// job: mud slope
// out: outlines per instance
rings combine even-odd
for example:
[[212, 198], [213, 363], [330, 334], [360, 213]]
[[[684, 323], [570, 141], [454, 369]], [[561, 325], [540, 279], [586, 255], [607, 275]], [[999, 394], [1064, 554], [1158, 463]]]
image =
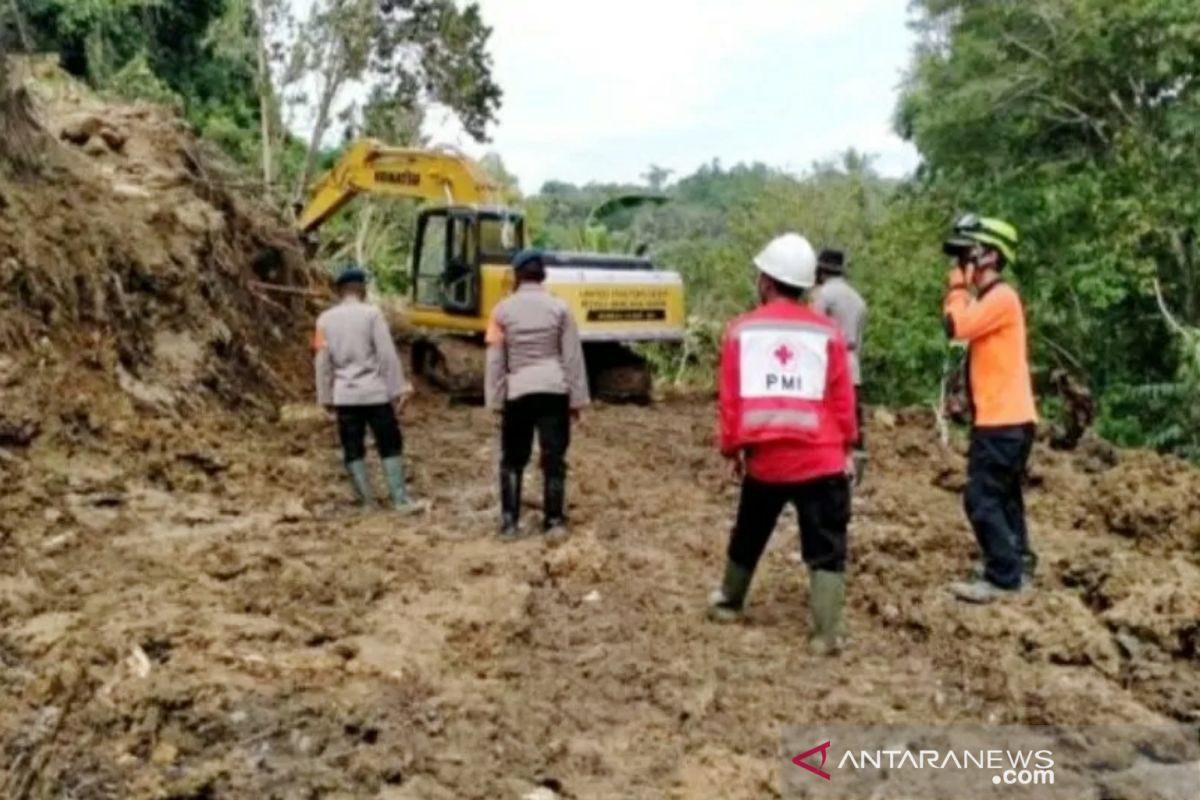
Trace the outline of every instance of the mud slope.
[[806, 655], [804, 577], [784, 558], [793, 534], [781, 528], [753, 590], [750, 624], [715, 628], [702, 617], [703, 596], [719, 570], [733, 497], [709, 444], [711, 410], [705, 403], [672, 402], [651, 409], [603, 408], [590, 416], [574, 450], [573, 538], [553, 549], [536, 538], [505, 546], [492, 538], [493, 426], [487, 414], [425, 397], [408, 413], [407, 436], [418, 491], [435, 502], [429, 516], [414, 520], [347, 514], [331, 429], [322, 418], [292, 407], [275, 426], [237, 426], [206, 418], [185, 429], [190, 446], [166, 445], [150, 456], [171, 469], [149, 471], [143, 459], [90, 459], [57, 482], [35, 477], [33, 459], [11, 458], [5, 519], [12, 520], [3, 549], [0, 727], [10, 797], [254, 797], [517, 798], [542, 783], [572, 798], [769, 797], [776, 793], [778, 738], [783, 725], [815, 721], [1117, 722], [1200, 719], [1200, 528], [1200, 475], [1179, 465], [1145, 455], [1127, 455], [1114, 467], [1039, 451], [1031, 507], [1044, 567], [1035, 593], [1001, 607], [968, 609], [947, 599], [942, 585], [967, 570], [972, 554], [954, 491], [960, 467], [917, 419], [871, 430], [878, 458], [855, 523], [851, 621], [856, 646], [835, 663]]
[[294, 235], [236, 184], [243, 179], [191, 135], [177, 118], [159, 106], [105, 104], [50, 66], [34, 65], [31, 86], [48, 141], [40, 174], [16, 178], [0, 173], [0, 444], [5, 430], [62, 416], [83, 435], [104, 423], [90, 401], [110, 388], [119, 389], [130, 411], [170, 416], [205, 411], [210, 403], [271, 411], [270, 397], [279, 393], [286, 377], [275, 373], [280, 364], [295, 364], [309, 325], [312, 275]]

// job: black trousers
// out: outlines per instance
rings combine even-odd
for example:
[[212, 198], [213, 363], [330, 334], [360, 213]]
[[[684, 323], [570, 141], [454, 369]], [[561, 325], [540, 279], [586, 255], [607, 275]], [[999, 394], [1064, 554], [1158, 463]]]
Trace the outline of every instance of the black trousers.
[[848, 527], [851, 510], [850, 480], [842, 474], [794, 484], [770, 484], [746, 476], [743, 481], [735, 525], [728, 548], [728, 558], [739, 566], [752, 572], [756, 568], [785, 505], [792, 503], [798, 514], [803, 559], [809, 568], [840, 573], [845, 570]]
[[547, 478], [564, 478], [566, 473], [566, 455], [570, 442], [570, 409], [568, 396], [561, 394], [532, 394], [507, 402], [503, 413], [501, 439], [503, 468], [522, 471], [530, 461], [535, 432], [541, 453], [541, 466]]
[[965, 510], [974, 532], [984, 560], [985, 578], [995, 585], [1011, 589], [1021, 585], [1024, 560], [1033, 558], [1029, 542], [1022, 488], [1022, 482], [1034, 441], [1034, 425], [972, 429], [968, 460], [968, 482], [964, 497]]
[[365, 457], [365, 444], [367, 428], [371, 431], [381, 458], [385, 459], [398, 456], [402, 453], [403, 445], [402, 435], [394, 408], [390, 403], [365, 406], [338, 406], [336, 410], [339, 438], [343, 449], [344, 459], [347, 464], [361, 460]]

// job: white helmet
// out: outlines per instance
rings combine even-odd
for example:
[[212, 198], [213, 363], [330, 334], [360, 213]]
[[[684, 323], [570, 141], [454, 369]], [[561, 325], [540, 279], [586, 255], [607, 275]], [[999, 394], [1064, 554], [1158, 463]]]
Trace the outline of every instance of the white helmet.
[[786, 285], [806, 290], [816, 285], [817, 257], [813, 248], [806, 238], [795, 233], [786, 233], [772, 240], [753, 260], [757, 268], [763, 273]]

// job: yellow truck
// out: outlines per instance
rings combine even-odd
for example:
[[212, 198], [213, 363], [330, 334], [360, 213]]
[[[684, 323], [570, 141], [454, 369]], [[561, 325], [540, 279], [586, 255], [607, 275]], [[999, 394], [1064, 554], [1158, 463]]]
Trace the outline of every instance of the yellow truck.
[[[503, 206], [502, 191], [473, 160], [452, 149], [401, 149], [365, 138], [352, 144], [336, 165], [313, 185], [307, 205], [300, 210], [297, 226], [308, 235], [359, 194], [416, 199], [433, 203], [419, 212], [411, 271], [410, 323], [427, 334], [412, 345], [413, 369], [461, 399], [482, 396], [482, 340], [493, 308], [513, 289], [511, 258], [525, 246], [527, 233], [523, 213]], [[570, 305], [579, 327], [594, 393], [604, 398], [643, 401], [650, 399], [650, 373], [644, 360], [627, 347], [634, 342], [682, 342], [685, 330], [684, 287], [678, 272], [659, 269], [648, 259], [614, 255], [550, 251], [547, 255], [547, 288]]]

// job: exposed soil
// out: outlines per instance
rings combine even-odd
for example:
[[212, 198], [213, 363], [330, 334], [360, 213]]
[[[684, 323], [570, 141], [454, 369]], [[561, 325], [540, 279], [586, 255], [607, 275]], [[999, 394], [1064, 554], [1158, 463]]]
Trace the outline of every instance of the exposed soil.
[[[1072, 454], [1037, 448], [1029, 500], [1034, 542], [1043, 560], [1034, 592], [986, 609], [956, 604], [943, 587], [967, 572], [975, 550], [960, 508], [963, 456], [940, 446], [925, 413], [876, 414], [869, 433], [873, 459], [853, 524], [849, 621], [854, 646], [834, 661], [807, 655], [805, 575], [785, 557], [795, 540], [794, 520], [785, 519], [755, 581], [748, 624], [721, 628], [705, 620], [705, 594], [719, 575], [736, 495], [712, 446], [713, 410], [707, 399], [669, 399], [648, 408], [600, 407], [578, 428], [571, 458], [571, 537], [554, 547], [536, 535], [507, 546], [494, 538], [496, 434], [491, 414], [424, 392], [405, 414], [406, 447], [417, 493], [433, 502], [428, 514], [413, 518], [352, 512], [330, 423], [309, 404], [304, 334], [311, 322], [310, 297], [260, 288], [261, 282], [307, 291], [312, 281], [287, 230], [203, 167], [189, 168], [190, 139], [159, 111], [43, 94], [41, 116], [54, 133], [71, 132], [48, 177], [19, 184], [0, 178], [0, 264], [4, 264], [0, 387], [0, 786], [7, 798], [387, 798], [391, 800], [542, 798], [758, 798], [779, 796], [783, 727], [816, 722], [1200, 723], [1200, 471], [1172, 460], [1088, 442]], [[66, 125], [81, 114], [102, 120], [86, 138]], [[537, 519], [535, 480], [526, 522]]]

